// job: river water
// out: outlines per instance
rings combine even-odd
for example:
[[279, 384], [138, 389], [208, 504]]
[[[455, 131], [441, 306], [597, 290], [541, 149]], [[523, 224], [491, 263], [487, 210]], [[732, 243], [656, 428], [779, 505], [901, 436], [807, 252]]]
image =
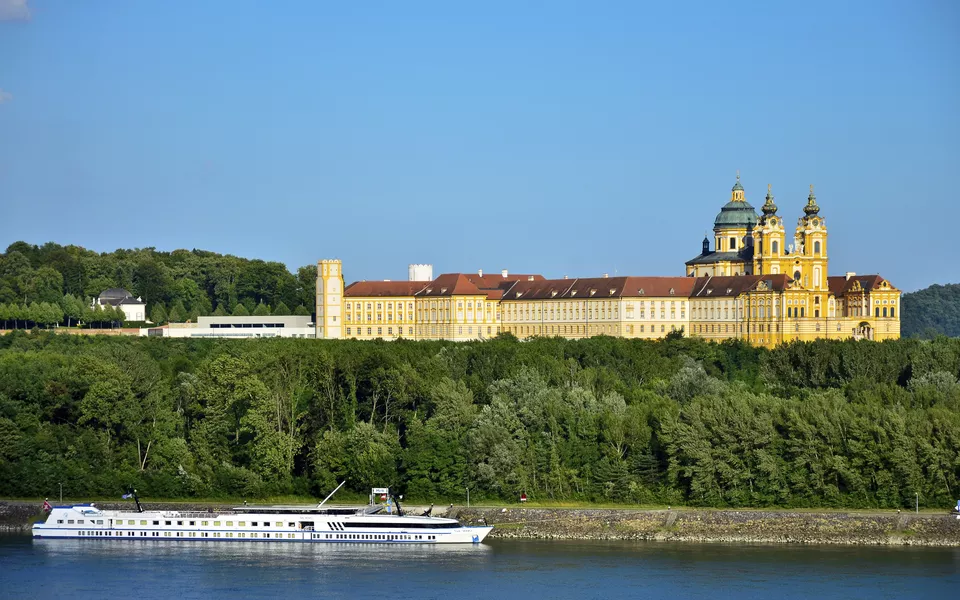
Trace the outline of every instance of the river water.
[[248, 597], [429, 599], [457, 600], [462, 598], [533, 599], [643, 598], [677, 600], [688, 598], [802, 598], [806, 599], [957, 598], [960, 593], [960, 549], [768, 545], [691, 544], [652, 542], [563, 542], [493, 541], [477, 546], [432, 546], [352, 545], [246, 542], [204, 543], [86, 540], [34, 540], [25, 536], [0, 536], [0, 598], [207, 598], [216, 600]]

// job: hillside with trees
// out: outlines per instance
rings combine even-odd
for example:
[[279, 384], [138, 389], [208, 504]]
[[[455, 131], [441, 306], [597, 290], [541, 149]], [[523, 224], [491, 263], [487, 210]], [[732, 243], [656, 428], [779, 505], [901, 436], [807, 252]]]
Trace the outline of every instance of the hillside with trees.
[[576, 341], [544, 338], [521, 342], [507, 335], [484, 342], [369, 342], [276, 339], [255, 341], [165, 339], [13, 332], [0, 338], [0, 496], [41, 497], [54, 495], [60, 482], [69, 496], [115, 497], [132, 484], [146, 497], [258, 497], [287, 494], [320, 496], [344, 480], [355, 493], [386, 484], [416, 500], [461, 502], [469, 486], [472, 499], [516, 501], [521, 492], [533, 499], [713, 506], [758, 506], [889, 508], [912, 506], [917, 492], [922, 506], [952, 507], [960, 491], [960, 339], [794, 343], [769, 351], [730, 341], [718, 344], [673, 335], [659, 342], [602, 337]]
[[901, 303], [902, 308], [901, 331], [903, 337], [921, 337], [929, 339], [937, 335], [945, 335], [951, 337], [960, 337], [960, 284], [948, 284], [946, 285], [933, 285], [921, 290], [903, 295]]
[[301, 266], [295, 276], [281, 263], [246, 259], [199, 250], [176, 250], [164, 253], [151, 248], [98, 253], [76, 246], [61, 246], [52, 242], [39, 246], [16, 241], [0, 257], [0, 321], [8, 328], [47, 327], [57, 325], [71, 326], [80, 323], [110, 326], [122, 321], [123, 314], [91, 311], [92, 299], [108, 288], [124, 288], [147, 303], [147, 314], [154, 323], [194, 320], [200, 315], [219, 314], [311, 314], [314, 308], [316, 265]]

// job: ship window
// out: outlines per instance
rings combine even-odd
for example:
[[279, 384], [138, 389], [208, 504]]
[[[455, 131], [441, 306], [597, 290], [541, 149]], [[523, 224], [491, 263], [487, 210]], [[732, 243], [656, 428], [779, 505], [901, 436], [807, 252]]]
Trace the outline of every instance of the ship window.
[[172, 524], [171, 521], [168, 520], [163, 523], [168, 526]]
[[189, 521], [189, 525], [192, 526], [194, 526], [196, 524], [195, 521]]
[[270, 526], [269, 522], [264, 522], [263, 525], [265, 527], [270, 527]]
[[220, 526], [221, 524], [221, 522], [219, 521], [214, 521], [214, 526]]
[[64, 520], [60, 519], [61, 520], [57, 520], [58, 525], [59, 524], [63, 524], [64, 522]]
[[153, 525], [159, 525], [159, 521], [155, 520], [154, 522], [153, 520]]
[[70, 524], [74, 524], [74, 519], [73, 521], [72, 519], [67, 521], [69, 525]]
[[288, 526], [292, 528], [295, 527], [295, 523], [291, 522], [290, 523], [289, 521]]
[[276, 526], [278, 527], [282, 527], [282, 522], [276, 522]]
[[242, 527], [247, 525], [246, 524], [244, 521], [241, 521], [237, 524]]
[[252, 522], [252, 525], [250, 525], [254, 527], [258, 526], [258, 522]]
[[145, 520], [141, 520], [140, 523], [140, 525], [147, 525], [147, 521]]
[[233, 526], [233, 521], [227, 521], [226, 524], [228, 526]]
[[183, 525], [183, 521], [177, 521], [177, 525], [181, 526]]
[[201, 521], [201, 525], [204, 526], [208, 526], [209, 522], [210, 521]]

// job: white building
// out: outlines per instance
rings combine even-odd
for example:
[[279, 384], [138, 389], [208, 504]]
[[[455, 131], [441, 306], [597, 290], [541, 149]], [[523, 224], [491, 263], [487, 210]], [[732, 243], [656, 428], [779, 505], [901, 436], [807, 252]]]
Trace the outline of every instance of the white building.
[[132, 294], [125, 289], [117, 288], [112, 288], [102, 292], [94, 301], [93, 305], [118, 307], [121, 308], [125, 315], [125, 321], [132, 322], [147, 322], [146, 304], [140, 297], [134, 298]]
[[310, 316], [200, 316], [197, 323], [174, 323], [163, 327], [143, 328], [139, 331], [141, 336], [177, 337], [188, 338], [227, 338], [238, 339], [283, 337], [288, 338], [316, 338], [316, 331]]

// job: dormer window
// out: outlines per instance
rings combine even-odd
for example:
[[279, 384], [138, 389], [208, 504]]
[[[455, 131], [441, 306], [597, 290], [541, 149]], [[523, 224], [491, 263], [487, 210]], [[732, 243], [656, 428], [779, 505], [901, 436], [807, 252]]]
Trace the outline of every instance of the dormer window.
[[642, 288], [638, 290], [638, 295], [644, 295], [645, 293], [644, 289]]
[[571, 296], [576, 296], [577, 292], [577, 290], [571, 290]]
[[551, 297], [555, 297], [557, 295], [557, 291], [553, 290], [555, 291], [551, 291]]
[[674, 288], [670, 288], [669, 293], [671, 296], [675, 295], [675, 291]]
[[594, 296], [597, 290], [595, 289], [591, 289], [589, 292], [590, 296]]
[[441, 292], [439, 293], [444, 294], [447, 290], [447, 288], [443, 287], [445, 288], [441, 288]]
[[731, 294], [732, 292], [732, 288], [727, 288], [726, 291], [727, 294]]
[[609, 291], [610, 295], [614, 295], [616, 293], [616, 289], [615, 288], [611, 288]]

